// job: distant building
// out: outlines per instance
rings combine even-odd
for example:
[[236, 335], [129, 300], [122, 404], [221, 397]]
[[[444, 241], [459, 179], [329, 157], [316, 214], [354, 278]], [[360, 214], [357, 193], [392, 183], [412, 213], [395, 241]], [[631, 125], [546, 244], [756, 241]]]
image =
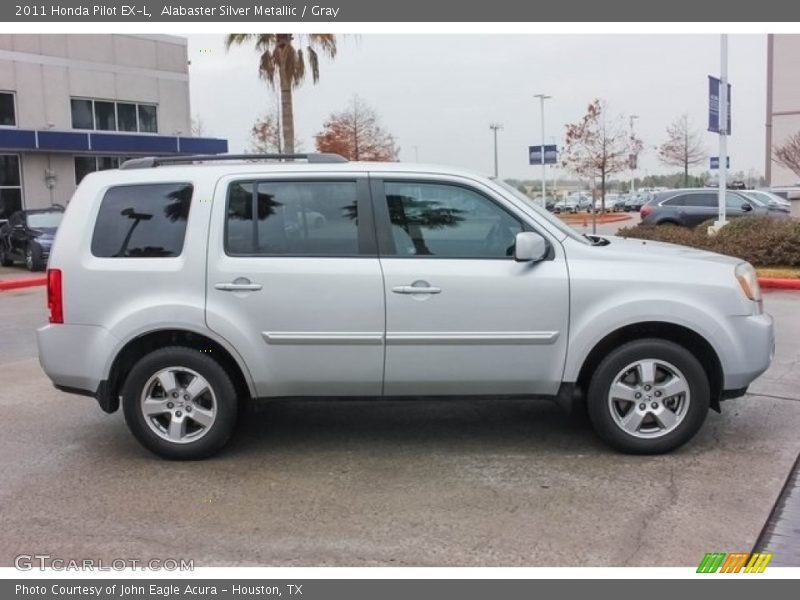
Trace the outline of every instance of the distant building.
[[767, 71], [766, 157], [765, 174], [768, 184], [772, 186], [793, 185], [798, 183], [800, 176], [773, 161], [773, 147], [778, 146], [790, 135], [800, 131], [800, 34], [769, 34], [768, 38]]
[[0, 39], [0, 220], [21, 208], [45, 207], [55, 203], [66, 205], [76, 186], [88, 172], [116, 167], [125, 158], [140, 155], [227, 152], [227, 141], [219, 139], [191, 137], [191, 121], [187, 45], [185, 38], [163, 35], [1, 34]]

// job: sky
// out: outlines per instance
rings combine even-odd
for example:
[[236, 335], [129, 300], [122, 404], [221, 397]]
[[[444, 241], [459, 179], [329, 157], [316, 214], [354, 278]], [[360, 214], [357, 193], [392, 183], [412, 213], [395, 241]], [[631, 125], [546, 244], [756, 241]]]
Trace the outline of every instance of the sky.
[[[320, 59], [320, 80], [315, 86], [309, 77], [295, 92], [295, 127], [304, 151], [313, 151], [313, 139], [330, 113], [345, 108], [355, 93], [377, 111], [385, 128], [396, 137], [403, 161], [447, 164], [490, 174], [493, 169], [493, 141], [489, 123], [498, 122], [505, 127], [498, 134], [499, 172], [504, 178], [537, 179], [541, 168], [527, 165], [527, 146], [542, 143], [539, 92], [553, 97], [545, 103], [545, 142], [562, 145], [565, 124], [578, 121], [593, 98], [606, 100], [611, 115], [638, 115], [635, 132], [645, 142], [638, 175], [677, 171], [659, 163], [656, 147], [666, 139], [666, 126], [685, 112], [702, 136], [709, 156], [718, 154], [718, 135], [706, 132], [708, 75], [718, 75], [720, 67], [720, 35], [687, 34], [512, 34], [362, 34], [340, 36], [336, 59]], [[258, 117], [277, 103], [275, 91], [258, 76], [258, 53], [251, 47], [224, 49], [224, 35], [188, 35], [192, 115], [203, 120], [204, 134], [227, 138], [231, 153], [249, 147], [249, 130]], [[766, 91], [766, 35], [729, 35], [729, 80], [732, 85], [732, 134], [727, 142], [733, 171], [764, 173]]]

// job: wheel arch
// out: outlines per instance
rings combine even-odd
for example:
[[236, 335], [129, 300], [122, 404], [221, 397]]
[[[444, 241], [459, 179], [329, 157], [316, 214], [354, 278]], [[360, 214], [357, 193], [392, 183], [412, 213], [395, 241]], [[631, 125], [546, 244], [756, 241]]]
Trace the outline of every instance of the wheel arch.
[[254, 390], [248, 370], [240, 358], [218, 341], [204, 334], [186, 329], [174, 328], [165, 328], [138, 335], [125, 342], [115, 354], [108, 371], [107, 378], [98, 393], [98, 399], [105, 412], [115, 412], [119, 407], [119, 396], [123, 385], [132, 367], [145, 355], [157, 349], [169, 346], [181, 346], [191, 348], [207, 354], [219, 362], [229, 375], [240, 399], [249, 399], [254, 397]]
[[724, 380], [721, 360], [717, 352], [709, 341], [701, 335], [687, 327], [673, 323], [657, 321], [648, 321], [623, 326], [609, 333], [595, 344], [586, 356], [580, 368], [576, 383], [581, 395], [585, 397], [589, 382], [595, 370], [604, 357], [613, 349], [625, 343], [639, 339], [656, 338], [671, 341], [684, 347], [696, 357], [707, 374], [711, 391], [711, 408], [719, 413]]

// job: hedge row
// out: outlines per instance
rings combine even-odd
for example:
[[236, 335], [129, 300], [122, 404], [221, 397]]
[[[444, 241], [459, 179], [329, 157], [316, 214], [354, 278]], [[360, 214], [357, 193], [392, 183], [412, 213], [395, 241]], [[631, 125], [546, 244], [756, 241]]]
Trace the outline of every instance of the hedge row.
[[618, 236], [673, 243], [737, 257], [747, 261], [757, 267], [800, 267], [800, 222], [793, 219], [779, 219], [764, 217], [741, 217], [732, 220], [715, 235], [708, 235], [707, 230], [712, 221], [700, 225], [694, 229], [672, 225], [641, 225], [619, 229]]

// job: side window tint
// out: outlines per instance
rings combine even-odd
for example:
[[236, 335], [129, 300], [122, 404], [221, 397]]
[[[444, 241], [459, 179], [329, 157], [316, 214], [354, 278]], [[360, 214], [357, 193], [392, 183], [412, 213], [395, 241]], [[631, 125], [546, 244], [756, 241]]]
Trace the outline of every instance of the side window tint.
[[717, 198], [714, 193], [703, 192], [686, 195], [685, 206], [702, 207], [713, 207], [717, 205]]
[[733, 193], [727, 192], [726, 195], [726, 207], [736, 209], [742, 209], [743, 206], [748, 203], [745, 199], [738, 195]]
[[496, 204], [481, 194], [460, 186], [444, 184], [404, 182], [385, 182], [385, 196], [390, 217], [395, 256], [426, 256], [448, 258], [497, 258], [513, 256], [515, 237], [522, 229], [521, 223]]
[[130, 258], [153, 257], [172, 257], [180, 255], [182, 251], [191, 202], [193, 188], [191, 184], [179, 183], [175, 184], [148, 184], [113, 187], [107, 191], [101, 203], [94, 229], [91, 246], [92, 254], [97, 257]]
[[231, 255], [296, 256], [351, 256], [359, 254], [357, 191], [357, 183], [350, 181], [308, 182], [235, 182], [229, 186], [225, 238], [226, 252]]
[[685, 202], [686, 196], [684, 195], [677, 195], [663, 202], [663, 205], [668, 206], [676, 207], [685, 206]]

